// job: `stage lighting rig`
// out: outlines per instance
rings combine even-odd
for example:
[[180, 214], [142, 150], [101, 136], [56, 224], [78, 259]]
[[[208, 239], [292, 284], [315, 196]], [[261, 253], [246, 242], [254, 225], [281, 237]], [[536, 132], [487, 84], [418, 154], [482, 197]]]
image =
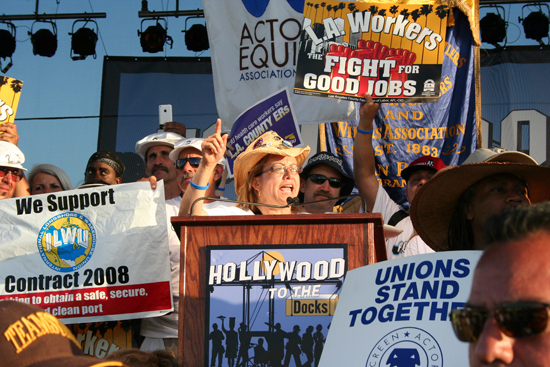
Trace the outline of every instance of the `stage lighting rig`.
[[[497, 13], [487, 13], [480, 21], [481, 34], [481, 38], [482, 42], [488, 43], [496, 47], [501, 47], [498, 42], [503, 42], [506, 38], [506, 34], [508, 23], [504, 21], [505, 17], [505, 9], [501, 6], [497, 6], [491, 5], [487, 7], [496, 9]], [[504, 15], [504, 20], [500, 13], [501, 10]]]
[[[141, 30], [138, 30], [138, 35], [140, 38], [140, 42], [143, 52], [155, 53], [164, 51], [164, 44], [168, 44], [172, 49], [173, 39], [167, 33], [167, 21], [163, 18], [150, 18], [148, 19], [143, 19], [141, 23]], [[155, 25], [151, 25], [143, 32], [143, 23], [146, 21], [151, 21], [155, 21]], [[158, 22], [160, 21], [164, 21], [164, 27]]]
[[0, 29], [0, 58], [4, 60], [9, 57], [9, 61], [5, 67], [3, 67], [0, 59], [0, 71], [5, 74], [13, 64], [12, 61], [12, 56], [15, 50], [16, 46], [16, 29], [13, 23], [5, 21], [0, 21], [0, 24], [5, 24], [9, 29]]
[[188, 50], [197, 52], [207, 50], [209, 49], [209, 43], [208, 39], [207, 30], [205, 26], [201, 24], [194, 24], [190, 29], [186, 31], [185, 36], [185, 43]]
[[[33, 54], [45, 57], [50, 57], [54, 55], [57, 49], [57, 29], [56, 25], [53, 21], [49, 20], [37, 20], [32, 24], [30, 33], [28, 34], [31, 35], [31, 42], [33, 46]], [[38, 23], [49, 23], [52, 27], [52, 31], [46, 28], [42, 28], [33, 33], [33, 27]]]
[[209, 49], [209, 43], [208, 38], [207, 31], [206, 27], [202, 24], [196, 24], [192, 25], [188, 30], [187, 27], [187, 20], [195, 18], [204, 18], [204, 15], [196, 15], [187, 17], [185, 21], [185, 30], [181, 31], [185, 34], [185, 43], [188, 50], [196, 52], [204, 51]]
[[[96, 57], [96, 45], [98, 38], [97, 34], [98, 32], [98, 26], [96, 22], [88, 19], [76, 20], [72, 25], [71, 38], [71, 58], [74, 60], [84, 60], [88, 56], [93, 56], [94, 60]], [[75, 25], [80, 22], [84, 22], [83, 26], [75, 32]], [[93, 28], [85, 28], [88, 23], [95, 25], [95, 32]]]
[[[522, 17], [518, 17], [518, 21], [523, 24], [524, 29], [525, 37], [529, 39], [533, 39], [539, 42], [540, 46], [545, 45], [541, 38], [545, 37], [549, 37], [549, 28], [550, 23], [549, 18], [542, 10], [542, 5], [545, 5], [547, 10], [547, 14], [550, 13], [550, 8], [548, 4], [536, 3], [527, 4], [522, 7]], [[535, 11], [530, 13], [527, 17], [523, 18], [523, 13], [524, 9], [529, 6], [538, 6], [539, 11]]]

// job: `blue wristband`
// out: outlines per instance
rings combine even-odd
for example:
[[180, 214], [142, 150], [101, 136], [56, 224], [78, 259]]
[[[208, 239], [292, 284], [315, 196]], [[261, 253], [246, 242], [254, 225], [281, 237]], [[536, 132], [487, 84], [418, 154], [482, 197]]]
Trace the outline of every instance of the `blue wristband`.
[[373, 132], [373, 130], [364, 130], [357, 128], [357, 132], [364, 134], [372, 134]]
[[218, 186], [217, 191], [225, 191], [225, 188], [221, 188], [219, 187]]
[[190, 184], [191, 186], [196, 189], [201, 190], [207, 190], [209, 188], [209, 184], [208, 182], [206, 186], [202, 186], [195, 184], [191, 179]]

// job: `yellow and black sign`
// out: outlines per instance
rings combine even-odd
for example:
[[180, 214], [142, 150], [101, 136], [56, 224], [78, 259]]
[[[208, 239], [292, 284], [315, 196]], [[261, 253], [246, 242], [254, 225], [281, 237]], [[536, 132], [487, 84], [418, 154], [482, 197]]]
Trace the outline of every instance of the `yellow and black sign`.
[[338, 296], [331, 298], [322, 298], [324, 299], [314, 298], [295, 299], [289, 298], [286, 301], [286, 316], [330, 316], [334, 315], [335, 309], [338, 302]]
[[15, 116], [19, 101], [23, 82], [22, 81], [4, 76], [0, 76], [0, 124], [7, 122], [14, 122]]

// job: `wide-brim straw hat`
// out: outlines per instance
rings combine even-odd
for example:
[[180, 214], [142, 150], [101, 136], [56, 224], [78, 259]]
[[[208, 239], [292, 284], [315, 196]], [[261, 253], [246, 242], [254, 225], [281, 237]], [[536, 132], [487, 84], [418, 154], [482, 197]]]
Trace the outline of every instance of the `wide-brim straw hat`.
[[250, 144], [245, 151], [238, 156], [234, 163], [235, 190], [239, 192], [240, 187], [245, 183], [250, 172], [257, 163], [264, 157], [271, 154], [286, 157], [296, 157], [298, 167], [303, 165], [310, 151], [310, 147], [296, 148], [290, 143], [282, 138], [274, 131], [267, 131]]
[[527, 184], [531, 203], [535, 203], [550, 200], [550, 167], [545, 167], [529, 164], [502, 162], [482, 162], [444, 168], [440, 171], [422, 187], [417, 191], [411, 204], [410, 213], [414, 228], [429, 247], [436, 251], [444, 251], [451, 250], [448, 240], [448, 234], [451, 223], [452, 217], [461, 195], [472, 185], [479, 181], [494, 175], [503, 173], [512, 174], [524, 180]]

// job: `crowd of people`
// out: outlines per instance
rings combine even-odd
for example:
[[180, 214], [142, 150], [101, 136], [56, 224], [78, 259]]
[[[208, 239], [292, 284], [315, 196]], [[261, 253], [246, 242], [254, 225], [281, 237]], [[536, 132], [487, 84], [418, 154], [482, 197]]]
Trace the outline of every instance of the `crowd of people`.
[[[136, 143], [136, 152], [144, 159], [148, 181], [154, 190], [157, 180], [164, 180], [174, 311], [166, 316], [143, 319], [141, 323], [142, 350], [149, 352], [163, 348], [177, 354], [179, 287], [180, 243], [170, 223], [171, 216], [257, 215], [331, 213], [356, 186], [366, 205], [365, 212], [382, 213], [384, 223], [398, 228], [402, 233], [386, 240], [387, 259], [440, 251], [459, 250], [486, 250], [476, 269], [473, 288], [467, 307], [453, 312], [453, 325], [460, 340], [471, 342], [470, 357], [472, 366], [495, 363], [506, 365], [519, 358], [526, 361], [540, 355], [539, 361], [544, 361], [540, 347], [549, 350], [548, 312], [550, 294], [547, 289], [549, 271], [543, 259], [548, 250], [544, 240], [549, 234], [550, 205], [528, 206], [550, 200], [550, 168], [541, 166], [528, 155], [518, 152], [478, 149], [460, 166], [448, 167], [437, 157], [423, 156], [411, 162], [401, 173], [406, 183], [406, 197], [411, 204], [408, 212], [391, 199], [377, 177], [373, 144], [373, 122], [380, 106], [366, 94], [366, 102], [361, 105], [353, 152], [354, 169], [353, 178], [345, 172], [343, 160], [330, 152], [320, 152], [309, 158], [310, 147], [295, 147], [271, 130], [258, 137], [235, 160], [233, 168], [235, 187], [239, 203], [222, 201], [227, 167], [226, 153], [228, 136], [221, 134], [221, 121], [217, 120], [215, 134], [203, 139], [185, 137], [185, 126], [175, 123], [165, 124], [165, 130], [145, 137]], [[17, 146], [19, 138], [16, 124], [0, 124], [0, 199], [70, 190], [74, 187], [63, 170], [50, 164], [36, 165], [25, 178], [24, 155]], [[121, 184], [125, 168], [121, 159], [111, 152], [100, 151], [93, 154], [85, 167], [84, 184], [76, 188]], [[293, 356], [296, 365], [319, 363], [310, 348], [306, 354], [307, 362], [300, 359], [300, 351], [289, 350], [293, 333], [288, 333], [286, 366]], [[15, 313], [13, 305], [3, 302], [0, 312]], [[223, 334], [215, 324], [213, 340], [223, 341]], [[222, 356], [212, 348], [212, 366]], [[20, 312], [39, 312], [29, 308]], [[282, 358], [273, 363], [281, 366]], [[267, 338], [268, 350], [273, 348]], [[255, 347], [263, 348], [263, 341]], [[203, 196], [209, 199], [196, 201]]]
[[[312, 324], [307, 327], [304, 333], [300, 334], [301, 330], [299, 325], [294, 325], [291, 332], [283, 331], [280, 322], [273, 325], [265, 322], [273, 331], [254, 333], [255, 338], [252, 342], [252, 334], [243, 321], [236, 332], [235, 327], [235, 318], [230, 318], [229, 329], [225, 329], [224, 316], [219, 316], [222, 325], [220, 330], [217, 323], [212, 324], [212, 330], [207, 337], [211, 342], [211, 351], [210, 366], [222, 366], [224, 354], [230, 367], [253, 365], [258, 367], [277, 366], [283, 366], [288, 367], [292, 357], [296, 366], [311, 367], [319, 365], [320, 359], [325, 341], [325, 336], [322, 331], [324, 327], [318, 323], [315, 334]], [[306, 361], [302, 362], [301, 355], [305, 355]], [[249, 350], [253, 350], [253, 356], [249, 355]], [[267, 340], [267, 348], [264, 344]]]

